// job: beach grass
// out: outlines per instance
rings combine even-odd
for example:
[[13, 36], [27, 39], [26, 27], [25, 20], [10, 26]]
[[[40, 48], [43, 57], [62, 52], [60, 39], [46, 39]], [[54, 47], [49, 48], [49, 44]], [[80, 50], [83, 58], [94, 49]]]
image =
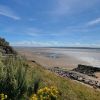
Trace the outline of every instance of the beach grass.
[[80, 83], [74, 81], [67, 78], [63, 78], [59, 76], [56, 75], [56, 74], [49, 71], [39, 65], [34, 63], [33, 66], [31, 63], [30, 71], [34, 70], [33, 71], [33, 73], [34, 79], [38, 78], [42, 81], [40, 81], [40, 87], [38, 88], [42, 88], [46, 86], [50, 87], [51, 86], [56, 86], [60, 92], [61, 97], [58, 99], [63, 100], [99, 100], [100, 98], [100, 91], [93, 89], [92, 87], [86, 86]]

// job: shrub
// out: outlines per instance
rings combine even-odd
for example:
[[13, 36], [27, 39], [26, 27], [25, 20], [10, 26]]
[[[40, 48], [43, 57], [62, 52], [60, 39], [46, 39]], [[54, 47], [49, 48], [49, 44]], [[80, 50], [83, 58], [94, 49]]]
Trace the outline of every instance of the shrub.
[[50, 88], [48, 87], [43, 88], [39, 90], [38, 90], [37, 94], [33, 94], [30, 99], [31, 100], [58, 100], [59, 93], [56, 87], [52, 87], [52, 85]]
[[20, 98], [22, 98], [27, 91], [28, 87], [27, 80], [27, 74], [28, 66], [22, 58], [11, 56], [10, 56], [6, 58], [4, 62], [4, 66], [3, 64], [1, 65], [0, 63], [0, 69], [3, 69], [1, 70], [0, 71], [0, 75], [1, 73], [0, 78], [0, 92], [6, 94], [7, 94], [8, 98], [12, 100], [20, 100]]
[[7, 99], [7, 95], [6, 95], [2, 93], [0, 95], [0, 100], [4, 100]]
[[0, 51], [5, 54], [5, 53], [8, 54], [17, 54], [17, 53], [9, 44], [9, 42], [8, 42], [3, 38], [0, 37]]

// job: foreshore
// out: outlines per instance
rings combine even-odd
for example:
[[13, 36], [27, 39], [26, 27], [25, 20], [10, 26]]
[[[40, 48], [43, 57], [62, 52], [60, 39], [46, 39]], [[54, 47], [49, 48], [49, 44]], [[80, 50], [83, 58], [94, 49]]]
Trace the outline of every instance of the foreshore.
[[[78, 50], [74, 49], [66, 49], [50, 48], [17, 48], [18, 53], [26, 57], [27, 59], [27, 60], [31, 61], [35, 61], [36, 62], [42, 66], [47, 69], [49, 69], [57, 74], [63, 77], [66, 77], [71, 79], [76, 80], [79, 82], [86, 84], [87, 84], [96, 88], [100, 88], [100, 72], [96, 73], [93, 73], [99, 78], [94, 78], [90, 76], [80, 73], [73, 71], [72, 70], [76, 68], [77, 68], [78, 64], [89, 65], [91, 65], [93, 62], [95, 66], [96, 64], [100, 65], [96, 61], [99, 61], [100, 52], [98, 49], [97, 51], [93, 49], [94, 50], [89, 49], [88, 51], [88, 49], [84, 50], [83, 49], [79, 50], [78, 48]], [[89, 63], [87, 59], [86, 60], [79, 59], [83, 57], [85, 59], [85, 56], [89, 56], [86, 58], [92, 57], [96, 58], [95, 59], [95, 62], [91, 61], [91, 60], [90, 58], [91, 64]], [[60, 69], [54, 70], [56, 69], [52, 70], [51, 69], [55, 68], [56, 67], [60, 68], [64, 68], [68, 71], [58, 70]], [[87, 63], [86, 61], [87, 60]]]
[[66, 71], [58, 67], [54, 67], [56, 68], [47, 69], [53, 72], [62, 77], [69, 78], [73, 80], [76, 80], [82, 83], [87, 84], [91, 86], [96, 89], [97, 88], [99, 88], [100, 90], [100, 80], [96, 79], [97, 78], [90, 77], [87, 75], [73, 71]]

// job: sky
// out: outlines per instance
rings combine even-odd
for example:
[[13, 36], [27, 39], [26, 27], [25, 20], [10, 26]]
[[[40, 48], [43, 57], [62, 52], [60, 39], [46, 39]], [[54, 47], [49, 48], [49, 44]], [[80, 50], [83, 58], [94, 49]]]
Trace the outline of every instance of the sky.
[[0, 37], [2, 37], [9, 41], [11, 46], [32, 46], [36, 47], [55, 46], [59, 47], [60, 46], [65, 47], [69, 46], [84, 47], [100, 47], [100, 0], [0, 0]]

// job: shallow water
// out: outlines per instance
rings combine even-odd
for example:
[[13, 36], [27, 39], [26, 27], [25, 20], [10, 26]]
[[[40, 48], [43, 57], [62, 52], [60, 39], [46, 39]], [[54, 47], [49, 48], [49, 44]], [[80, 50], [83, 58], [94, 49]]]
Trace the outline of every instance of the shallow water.
[[35, 60], [44, 66], [48, 66], [52, 67], [57, 66], [65, 66], [63, 67], [70, 66], [68, 67], [72, 66], [70, 67], [76, 66], [76, 68], [78, 64], [84, 64], [96, 67], [100, 67], [100, 49], [81, 49], [83, 48], [79, 49], [73, 48], [74, 49], [64, 48], [19, 48], [16, 50], [20, 51], [24, 52], [22, 53], [27, 55], [25, 56], [30, 59], [31, 58], [33, 60]]
[[98, 50], [94, 49], [96, 50], [92, 49], [62, 49], [58, 48], [60, 49], [53, 49], [52, 51], [59, 54], [68, 55], [75, 58], [86, 62], [90, 64], [89, 65], [96, 67], [100, 67], [100, 50], [96, 49]]

